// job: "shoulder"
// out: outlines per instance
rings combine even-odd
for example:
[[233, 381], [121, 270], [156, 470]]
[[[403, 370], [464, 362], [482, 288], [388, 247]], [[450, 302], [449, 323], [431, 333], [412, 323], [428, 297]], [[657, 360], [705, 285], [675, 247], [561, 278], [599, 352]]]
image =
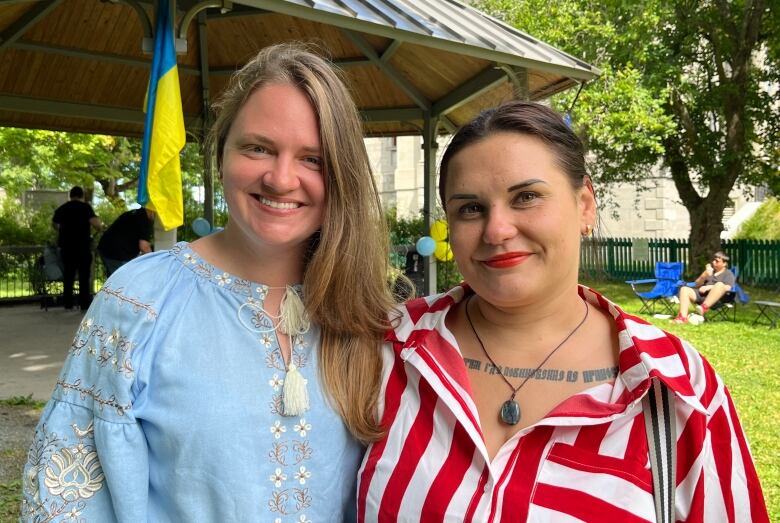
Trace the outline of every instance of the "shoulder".
[[452, 306], [463, 299], [467, 290], [466, 285], [459, 285], [444, 293], [414, 299], [396, 307], [391, 314], [391, 327], [386, 334], [386, 340], [394, 342], [405, 342], [416, 333], [427, 332], [443, 328], [445, 318]]
[[684, 404], [702, 413], [706, 413], [716, 395], [717, 390], [723, 387], [722, 382], [709, 363], [696, 349], [692, 344], [656, 326], [637, 316], [627, 313], [617, 305], [595, 291], [581, 285], [580, 292], [592, 305], [596, 305], [609, 312], [614, 319], [618, 338], [619, 350], [619, 371], [621, 380], [627, 389], [633, 396], [643, 394], [649, 386], [651, 377], [658, 379], [668, 386]]

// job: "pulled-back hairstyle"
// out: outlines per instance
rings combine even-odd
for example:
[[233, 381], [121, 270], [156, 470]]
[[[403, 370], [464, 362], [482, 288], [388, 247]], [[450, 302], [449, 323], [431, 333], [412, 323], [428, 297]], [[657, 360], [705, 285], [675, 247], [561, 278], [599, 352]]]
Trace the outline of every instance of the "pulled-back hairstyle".
[[561, 169], [566, 173], [573, 188], [581, 188], [587, 173], [584, 156], [584, 147], [578, 136], [573, 132], [556, 111], [538, 103], [518, 101], [512, 101], [483, 111], [477, 116], [458, 130], [448, 145], [440, 163], [439, 194], [442, 205], [446, 206], [445, 191], [449, 163], [456, 154], [466, 147], [498, 132], [513, 132], [536, 137], [550, 147]]
[[326, 394], [352, 434], [362, 442], [370, 442], [382, 435], [376, 416], [376, 407], [381, 376], [380, 342], [388, 325], [387, 316], [394, 302], [388, 283], [388, 233], [380, 201], [365, 148], [359, 114], [350, 93], [330, 63], [300, 44], [279, 44], [264, 49], [232, 77], [229, 85], [214, 106], [216, 118], [209, 137], [209, 147], [221, 171], [225, 142], [231, 126], [238, 113], [252, 94], [265, 85], [284, 83], [297, 87], [309, 98], [318, 119], [326, 192], [326, 202], [321, 230], [311, 238], [304, 271], [304, 302], [311, 319], [320, 325], [322, 334], [319, 350], [320, 372]]

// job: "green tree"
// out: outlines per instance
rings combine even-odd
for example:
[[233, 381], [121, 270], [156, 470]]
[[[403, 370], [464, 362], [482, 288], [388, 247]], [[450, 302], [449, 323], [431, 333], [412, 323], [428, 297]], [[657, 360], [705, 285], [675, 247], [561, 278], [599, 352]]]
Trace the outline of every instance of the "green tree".
[[11, 128], [0, 128], [0, 180], [11, 198], [19, 198], [26, 189], [68, 189], [74, 185], [84, 186], [90, 200], [95, 181], [102, 187], [105, 198], [117, 207], [124, 207], [122, 193], [136, 186], [138, 166], [140, 159], [140, 141], [136, 139], [110, 136]]
[[[55, 189], [66, 190], [75, 185], [82, 185], [87, 193], [88, 200], [92, 201], [92, 192], [96, 182], [101, 188], [104, 197], [114, 209], [101, 206], [100, 217], [109, 222], [136, 199], [141, 152], [141, 139], [133, 138], [11, 128], [0, 128], [0, 183], [11, 200], [18, 200], [27, 189]], [[182, 177], [185, 193], [189, 194], [190, 188], [200, 185], [202, 177], [202, 162], [198, 145], [188, 142], [181, 154]]]
[[[776, 101], [780, 78], [780, 9], [769, 9], [770, 0], [647, 0], [642, 2], [565, 0], [550, 3], [540, 0], [478, 0], [472, 4], [523, 30], [603, 69], [604, 74], [584, 90], [571, 113], [592, 157], [591, 170], [599, 183], [639, 181], [659, 161], [666, 167], [691, 218], [691, 265], [700, 266], [719, 245], [723, 211], [733, 188], [761, 183], [776, 186], [780, 161], [780, 104]], [[575, 96], [571, 92], [553, 98], [557, 109], [567, 110]]]

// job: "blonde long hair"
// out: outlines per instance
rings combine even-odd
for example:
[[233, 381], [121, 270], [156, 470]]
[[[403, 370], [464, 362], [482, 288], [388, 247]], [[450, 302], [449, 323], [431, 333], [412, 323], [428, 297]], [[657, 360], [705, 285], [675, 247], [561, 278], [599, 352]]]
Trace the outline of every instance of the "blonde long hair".
[[225, 142], [231, 125], [251, 94], [263, 86], [272, 83], [288, 83], [299, 88], [308, 96], [318, 117], [326, 188], [326, 206], [321, 229], [311, 240], [304, 273], [304, 302], [311, 319], [320, 325], [322, 334], [319, 352], [320, 372], [326, 394], [352, 434], [365, 444], [382, 436], [375, 413], [381, 375], [380, 343], [388, 325], [388, 315], [394, 303], [388, 283], [388, 235], [381, 204], [364, 145], [360, 117], [350, 93], [330, 63], [301, 44], [279, 44], [264, 49], [233, 76], [228, 86], [214, 106], [216, 118], [209, 137], [209, 150], [216, 155], [218, 167], [221, 171]]

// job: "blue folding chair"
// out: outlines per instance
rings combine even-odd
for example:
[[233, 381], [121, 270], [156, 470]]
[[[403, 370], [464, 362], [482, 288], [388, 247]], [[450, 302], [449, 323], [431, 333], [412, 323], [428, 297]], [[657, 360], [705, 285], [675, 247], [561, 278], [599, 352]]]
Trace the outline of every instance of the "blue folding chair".
[[[657, 262], [655, 266], [655, 278], [650, 279], [634, 280], [624, 282], [631, 285], [632, 289], [642, 303], [639, 313], [645, 312], [649, 314], [655, 314], [655, 303], [660, 303], [663, 307], [665, 312], [672, 314], [675, 312], [673, 303], [668, 300], [676, 295], [680, 286], [686, 284], [681, 279], [684, 266], [683, 262]], [[648, 291], [640, 291], [637, 286], [654, 284], [654, 287]]]

